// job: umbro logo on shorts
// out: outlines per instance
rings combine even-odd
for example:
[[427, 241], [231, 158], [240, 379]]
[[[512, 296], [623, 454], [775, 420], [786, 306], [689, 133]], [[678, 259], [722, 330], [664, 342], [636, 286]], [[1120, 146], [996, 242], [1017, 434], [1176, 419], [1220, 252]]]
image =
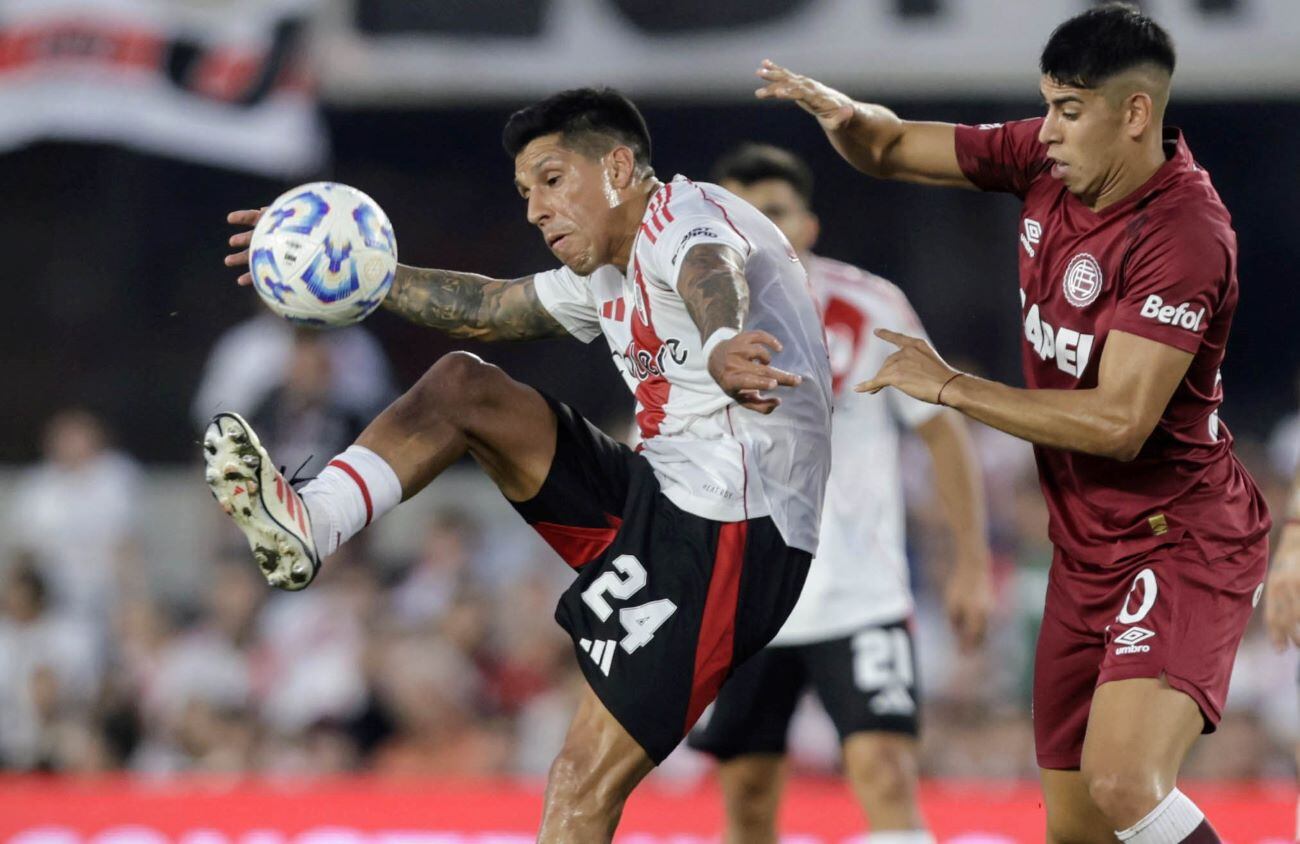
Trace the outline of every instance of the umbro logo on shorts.
[[1140, 643], [1155, 636], [1154, 631], [1137, 626], [1130, 628], [1115, 638], [1115, 642], [1123, 647], [1116, 648], [1115, 655], [1150, 652], [1150, 646]]
[[591, 640], [584, 638], [579, 642], [581, 648], [588, 653], [604, 675], [608, 676], [612, 665], [612, 661], [617, 644], [617, 640]]

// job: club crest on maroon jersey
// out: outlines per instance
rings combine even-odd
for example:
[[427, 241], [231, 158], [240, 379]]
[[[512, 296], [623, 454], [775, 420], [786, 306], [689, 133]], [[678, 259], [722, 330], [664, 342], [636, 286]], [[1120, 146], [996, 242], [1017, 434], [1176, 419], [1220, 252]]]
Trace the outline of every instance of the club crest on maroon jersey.
[[1104, 283], [1102, 271], [1099, 264], [1091, 254], [1080, 253], [1071, 259], [1066, 269], [1063, 282], [1063, 288], [1066, 299], [1073, 306], [1083, 308], [1093, 303], [1099, 295]]

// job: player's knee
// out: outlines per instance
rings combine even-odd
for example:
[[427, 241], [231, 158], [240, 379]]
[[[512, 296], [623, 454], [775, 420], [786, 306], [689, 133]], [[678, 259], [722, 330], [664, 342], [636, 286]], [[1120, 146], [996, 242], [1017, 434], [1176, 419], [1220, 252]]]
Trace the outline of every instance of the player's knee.
[[861, 740], [855, 742], [851, 740], [846, 750], [847, 762], [850, 777], [856, 791], [874, 804], [895, 806], [910, 804], [915, 798], [917, 774], [917, 762], [914, 749], [909, 743], [887, 739], [879, 741]]
[[743, 833], [739, 840], [756, 842], [767, 840], [775, 831], [779, 792], [777, 780], [765, 772], [742, 770], [734, 770], [725, 779], [725, 793], [728, 817], [732, 826]]
[[1133, 821], [1146, 815], [1159, 801], [1160, 797], [1156, 784], [1159, 779], [1156, 772], [1138, 766], [1102, 764], [1094, 767], [1084, 767], [1083, 774], [1090, 798], [1103, 815], [1114, 824], [1116, 829], [1125, 828]]
[[490, 398], [502, 374], [498, 368], [467, 352], [455, 351], [445, 355], [432, 365], [408, 392], [405, 398], [409, 404], [423, 413], [431, 412], [450, 417], [463, 416], [484, 405]]

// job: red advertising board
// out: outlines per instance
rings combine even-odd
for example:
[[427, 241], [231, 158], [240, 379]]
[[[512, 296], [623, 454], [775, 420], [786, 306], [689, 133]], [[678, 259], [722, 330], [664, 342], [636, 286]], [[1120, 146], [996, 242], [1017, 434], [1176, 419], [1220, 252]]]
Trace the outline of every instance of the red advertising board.
[[[541, 803], [541, 784], [504, 781], [343, 779], [314, 781], [70, 779], [0, 778], [0, 840], [8, 844], [410, 844], [525, 844], [532, 841]], [[939, 842], [1002, 844], [1043, 841], [1044, 814], [1035, 783], [930, 783], [923, 787], [923, 807]], [[632, 796], [616, 839], [619, 844], [701, 844], [716, 842], [722, 821], [717, 789], [708, 785], [674, 789], [652, 781]], [[1296, 816], [1296, 788], [1290, 781], [1244, 786], [1193, 782], [1185, 787], [1230, 844], [1281, 844], [1292, 841]], [[843, 787], [836, 781], [796, 781], [788, 789], [781, 822], [784, 844], [852, 844], [866, 831], [861, 816]]]

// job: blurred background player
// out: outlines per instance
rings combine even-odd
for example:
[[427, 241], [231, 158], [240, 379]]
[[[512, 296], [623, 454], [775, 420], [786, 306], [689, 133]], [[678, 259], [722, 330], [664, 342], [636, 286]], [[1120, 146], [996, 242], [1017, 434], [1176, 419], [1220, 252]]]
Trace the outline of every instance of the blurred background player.
[[865, 840], [874, 844], [926, 844], [931, 841], [917, 799], [917, 737], [919, 705], [911, 621], [913, 610], [905, 545], [898, 423], [917, 433], [927, 448], [951, 535], [952, 565], [942, 580], [946, 609], [963, 651], [976, 647], [983, 638], [991, 601], [990, 565], [980, 473], [963, 419], [954, 412], [893, 391], [878, 397], [855, 395], [847, 388], [878, 371], [893, 347], [869, 335], [876, 326], [925, 336], [921, 324], [901, 290], [884, 279], [853, 266], [811, 253], [820, 226], [810, 207], [814, 180], [808, 165], [785, 149], [747, 143], [718, 161], [712, 180], [763, 211], [783, 231], [803, 261], [826, 328], [836, 402], [831, 466], [818, 553], [794, 611], [770, 646], [739, 668], [723, 688], [707, 719], [692, 733], [689, 744], [720, 759], [719, 774], [727, 810], [727, 841], [736, 844], [775, 843], [777, 810], [785, 774], [786, 735], [796, 706], [806, 689], [814, 689], [839, 732], [846, 775], [873, 831]]
[[[1264, 596], [1265, 608], [1265, 621], [1269, 636], [1275, 647], [1281, 650], [1291, 645], [1300, 646], [1300, 465], [1298, 465], [1287, 498], [1284, 523], [1271, 564]], [[1296, 840], [1300, 841], [1300, 800], [1297, 802]], [[1300, 742], [1295, 745], [1296, 765], [1300, 770]]]
[[862, 389], [894, 387], [923, 400], [948, 406], [1035, 444], [1055, 549], [1034, 678], [1035, 738], [1052, 841], [1207, 842], [1220, 840], [1201, 810], [1176, 787], [1178, 771], [1199, 734], [1214, 730], [1222, 713], [1234, 657], [1263, 584], [1270, 520], [1261, 492], [1232, 451], [1232, 437], [1217, 415], [1224, 396], [1219, 372], [1238, 295], [1236, 239], [1225, 207], [1179, 131], [1162, 127], [1176, 57], [1171, 39], [1157, 23], [1128, 6], [1108, 3], [1058, 25], [1042, 52], [1040, 89], [1048, 109], [1044, 118], [975, 126], [903, 121], [885, 107], [864, 104], [768, 62], [758, 72], [767, 83], [758, 96], [793, 100], [817, 117], [836, 149], [857, 168], [875, 177], [1013, 193], [1023, 201], [1020, 270], [1025, 390], [952, 370], [923, 339], [883, 330], [878, 334], [901, 347]]
[[[817, 545], [821, 505], [830, 459], [831, 380], [822, 330], [803, 270], [780, 231], [753, 207], [714, 187], [679, 176], [664, 184], [653, 174], [649, 131], [634, 103], [610, 88], [561, 91], [512, 115], [502, 135], [526, 214], [562, 267], [509, 281], [456, 271], [400, 267], [385, 306], [414, 322], [458, 336], [489, 340], [605, 337], [637, 402], [641, 442], [636, 452], [608, 438], [578, 413], [465, 352], [444, 355], [297, 496], [239, 415], [219, 413], [205, 434], [206, 481], [223, 508], [245, 532], [268, 582], [289, 590], [308, 586], [324, 557], [467, 455], [473, 457], [516, 509], [577, 572], [555, 615], [569, 633], [589, 686], [550, 772], [539, 841], [610, 841], [630, 791], [680, 742], [732, 670], [770, 641], [790, 613]], [[255, 225], [260, 211], [232, 212], [231, 223]], [[227, 258], [230, 267], [248, 263], [246, 250]], [[252, 239], [242, 232], [230, 244], [242, 250]]]

